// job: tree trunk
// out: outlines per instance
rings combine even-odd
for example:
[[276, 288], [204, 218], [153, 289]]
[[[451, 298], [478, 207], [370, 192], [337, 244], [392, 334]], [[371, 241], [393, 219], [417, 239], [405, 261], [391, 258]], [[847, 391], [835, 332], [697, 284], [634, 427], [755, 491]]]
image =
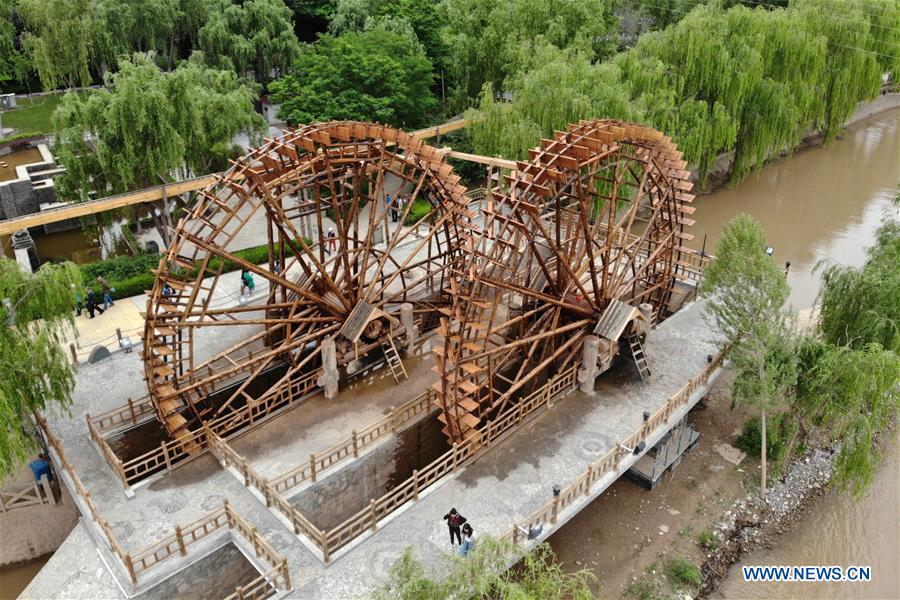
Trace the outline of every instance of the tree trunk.
[[764, 501], [767, 494], [766, 490], [767, 478], [767, 452], [766, 429], [766, 414], [765, 410], [762, 410], [761, 415], [761, 496]]

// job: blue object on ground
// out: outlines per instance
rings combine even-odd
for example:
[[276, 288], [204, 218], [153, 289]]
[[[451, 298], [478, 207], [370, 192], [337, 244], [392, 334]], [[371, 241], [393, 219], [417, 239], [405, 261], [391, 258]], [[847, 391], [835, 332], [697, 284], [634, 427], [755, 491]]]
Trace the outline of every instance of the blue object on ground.
[[40, 481], [42, 475], [47, 474], [48, 480], [52, 479], [52, 475], [49, 461], [39, 459], [29, 463], [29, 467], [32, 471], [36, 481]]

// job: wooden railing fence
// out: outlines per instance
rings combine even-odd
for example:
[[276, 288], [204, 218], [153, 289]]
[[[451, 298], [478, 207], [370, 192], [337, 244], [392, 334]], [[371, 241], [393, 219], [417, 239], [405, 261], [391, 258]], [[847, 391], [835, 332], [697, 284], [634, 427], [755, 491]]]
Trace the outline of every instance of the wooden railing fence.
[[264, 588], [260, 580], [266, 581], [271, 585], [284, 585], [284, 589], [290, 589], [291, 585], [286, 559], [277, 554], [256, 529], [232, 509], [226, 499], [222, 507], [183, 527], [175, 525], [175, 534], [152, 544], [147, 548], [133, 554], [125, 552], [116, 538], [107, 520], [101, 516], [90, 494], [84, 486], [76, 471], [67, 458], [59, 441], [50, 429], [46, 419], [38, 413], [34, 414], [49, 446], [55, 451], [62, 466], [73, 482], [76, 494], [82, 498], [87, 507], [92, 521], [97, 524], [104, 535], [111, 551], [121, 562], [133, 585], [138, 583], [138, 574], [174, 555], [186, 556], [188, 547], [217, 530], [227, 526], [242, 535], [253, 548], [258, 557], [264, 559], [273, 569], [253, 582], [254, 596], [236, 596], [240, 598], [264, 598], [260, 593]]
[[689, 381], [677, 392], [638, 429], [621, 442], [620, 447], [614, 448], [589, 465], [586, 471], [550, 500], [522, 521], [515, 523], [513, 527], [504, 537], [516, 544], [527, 539], [527, 533], [548, 523], [556, 524], [559, 512], [567, 507], [580, 497], [589, 495], [592, 488], [599, 480], [611, 472], [617, 471], [623, 455], [622, 447], [631, 448], [647, 438], [652, 431], [666, 423], [677, 410], [686, 404], [696, 391], [707, 384], [711, 375], [722, 366], [729, 349], [727, 346], [709, 363], [703, 371]]
[[6, 512], [12, 509], [45, 504], [55, 504], [56, 502], [46, 474], [44, 474], [39, 482], [33, 479], [26, 483], [15, 484], [8, 486], [4, 489], [0, 489], [0, 512]]
[[[103, 433], [139, 422], [142, 416], [155, 411], [149, 398], [136, 402], [129, 400], [129, 404], [95, 417], [86, 416], [91, 437], [96, 443], [105, 459], [127, 489], [150, 475], [168, 471], [189, 457], [203, 451], [208, 445], [206, 429], [198, 429], [183, 437], [163, 442], [159, 447], [127, 461], [120, 460], [111, 449]], [[285, 407], [290, 408], [295, 402], [316, 388], [317, 371], [296, 379], [290, 385], [270, 394], [249, 402], [238, 410], [215, 419], [205, 425], [208, 429], [225, 438], [244, 432], [263, 423], [271, 413]]]
[[349, 438], [318, 454], [311, 455], [309, 460], [285, 473], [275, 477], [268, 482], [280, 493], [286, 492], [305, 481], [316, 481], [321, 473], [348, 458], [357, 458], [362, 450], [396, 431], [425, 413], [434, 410], [432, 406], [433, 391], [429, 389], [397, 408], [391, 408], [390, 414], [361, 430], [352, 432]]

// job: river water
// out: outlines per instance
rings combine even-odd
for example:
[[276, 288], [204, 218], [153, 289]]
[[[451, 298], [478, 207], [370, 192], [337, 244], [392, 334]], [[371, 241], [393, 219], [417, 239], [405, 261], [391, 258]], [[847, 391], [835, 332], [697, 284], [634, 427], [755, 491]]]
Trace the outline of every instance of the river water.
[[[799, 311], [813, 305], [820, 281], [812, 269], [823, 259], [847, 265], [861, 265], [876, 229], [887, 211], [896, 211], [891, 202], [900, 181], [900, 109], [894, 109], [851, 128], [840, 139], [824, 147], [809, 149], [763, 168], [760, 173], [735, 187], [697, 199], [695, 243], [700, 244], [707, 233], [707, 249], [711, 251], [724, 222], [743, 211], [757, 218], [766, 230], [779, 262], [790, 261], [791, 302]], [[858, 503], [845, 494], [831, 493], [819, 501], [797, 527], [777, 540], [773, 548], [751, 554], [730, 572], [715, 598], [900, 598], [900, 445], [896, 435], [885, 444], [885, 458], [870, 489]], [[744, 583], [740, 565], [871, 565], [873, 581], [866, 583]]]

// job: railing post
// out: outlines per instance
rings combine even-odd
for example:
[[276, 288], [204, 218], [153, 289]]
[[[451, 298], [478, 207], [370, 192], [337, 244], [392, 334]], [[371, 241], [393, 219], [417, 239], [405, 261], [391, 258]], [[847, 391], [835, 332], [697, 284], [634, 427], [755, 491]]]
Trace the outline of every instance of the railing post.
[[371, 531], [373, 532], [377, 531], [377, 518], [375, 504], [376, 504], [374, 499], [370, 499], [370, 513]]
[[229, 529], [232, 529], [234, 525], [234, 521], [233, 516], [230, 505], [228, 499], [225, 499], [223, 503], [224, 508]]
[[552, 512], [551, 520], [551, 524], [555, 525], [557, 522], [558, 512], [560, 500], [560, 495], [554, 496]]
[[452, 446], [453, 456], [453, 464], [452, 468], [454, 472], [457, 470], [458, 464], [458, 443], [454, 442]]
[[132, 398], [128, 397], [128, 405], [130, 410], [132, 422], [132, 424], [136, 424], [136, 413], [134, 405]]
[[492, 420], [489, 420], [487, 423], [485, 441], [485, 447], [489, 447], [491, 443], [492, 439]]
[[315, 454], [310, 454], [310, 461], [311, 481], [316, 482], [317, 475], [316, 470], [316, 463]]
[[351, 436], [352, 441], [353, 453], [354, 458], [358, 458], [358, 447], [357, 434], [356, 430], [353, 430]]
[[289, 571], [287, 560], [288, 559], [284, 558], [281, 564], [282, 575], [285, 581], [285, 589], [289, 590], [292, 588]]
[[419, 491], [418, 474], [418, 470], [413, 470], [412, 476], [413, 482], [413, 498], [418, 501], [419, 498]]
[[56, 504], [56, 500], [53, 494], [52, 488], [50, 487], [49, 480], [46, 473], [41, 476], [41, 485], [43, 489], [44, 494], [48, 500], [48, 503], [53, 502], [51, 503]]
[[248, 468], [246, 462], [242, 462], [240, 465], [241, 470], [244, 481], [245, 486], [249, 487], [250, 483], [249, 473], [248, 472]]
[[171, 463], [169, 455], [169, 442], [164, 440], [161, 445], [163, 452], [163, 456], [167, 471], [171, 471]]
[[237, 586], [235, 589], [235, 594], [238, 600], [242, 600], [244, 599], [243, 590], [242, 586]]
[[393, 405], [389, 407], [390, 412], [391, 432], [395, 434], [397, 430], [396, 413], [396, 409]]
[[130, 554], [127, 554], [122, 558], [128, 572], [133, 585], [137, 585], [137, 578], [132, 559]]
[[328, 539], [327, 533], [323, 531], [320, 531], [320, 539], [319, 537], [320, 544], [323, 554], [323, 560], [326, 564], [330, 562], [330, 547]]
[[518, 540], [519, 530], [518, 526], [514, 521], [513, 528], [513, 544], [516, 545], [518, 544]]
[[184, 541], [183, 534], [180, 526], [177, 524], [175, 528], [176, 532], [176, 537], [178, 542], [180, 554], [184, 557], [187, 553], [186, 548]]
[[587, 473], [585, 489], [585, 496], [589, 495], [592, 484], [593, 470], [593, 465], [589, 464], [587, 469]]
[[78, 365], [78, 358], [76, 348], [74, 344], [75, 343], [70, 343], [69, 346], [70, 351], [73, 365]]

